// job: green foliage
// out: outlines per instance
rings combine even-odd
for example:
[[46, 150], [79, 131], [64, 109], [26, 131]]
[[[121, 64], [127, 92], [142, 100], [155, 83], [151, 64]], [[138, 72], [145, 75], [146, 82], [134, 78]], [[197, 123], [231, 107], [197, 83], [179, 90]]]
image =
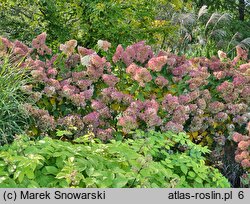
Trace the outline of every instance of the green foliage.
[[[105, 187], [130, 187], [148, 187], [152, 188], [157, 187], [230, 187], [229, 183], [216, 169], [206, 166], [202, 154], [208, 152], [207, 148], [193, 144], [183, 132], [178, 135], [169, 132], [161, 133], [152, 131], [148, 133], [137, 131], [135, 134], [136, 140], [127, 140], [124, 142], [111, 141], [111, 143], [105, 144], [100, 143], [96, 140], [86, 137], [83, 139], [81, 144], [74, 144], [52, 139], [47, 137], [42, 140], [34, 142], [23, 136], [17, 139], [10, 145], [6, 145], [0, 148], [0, 187]], [[178, 151], [178, 144], [185, 146], [186, 150]]]
[[59, 42], [64, 42], [70, 39], [76, 39], [82, 44], [87, 47], [93, 47], [99, 39], [104, 39], [109, 41], [116, 45], [120, 43], [125, 45], [142, 40], [146, 40], [150, 43], [160, 43], [167, 34], [174, 32], [174, 27], [170, 26], [168, 18], [159, 23], [155, 22], [156, 17], [158, 13], [158, 7], [166, 6], [168, 10], [179, 10], [182, 6], [182, 0], [172, 0], [167, 2], [160, 0], [147, 1], [145, 0], [129, 0], [125, 1], [117, 0], [108, 0], [104, 1], [96, 0], [72, 0], [68, 1], [64, 0], [26, 0], [22, 1], [18, 0], [5, 0], [0, 3], [0, 15], [1, 19], [0, 26], [0, 33], [12, 39], [18, 39], [24, 42], [29, 42], [39, 33], [46, 31], [50, 37], [49, 42], [56, 50]]
[[[27, 78], [25, 74], [27, 70], [24, 68], [20, 68], [20, 64], [10, 63], [14, 56], [6, 56], [2, 57], [0, 52], [0, 145], [12, 141], [15, 134], [20, 134], [25, 128], [25, 126], [28, 122], [28, 117], [24, 112], [21, 107], [25, 100], [20, 92], [20, 88], [27, 82]], [[0, 46], [1, 49], [1, 43]]]

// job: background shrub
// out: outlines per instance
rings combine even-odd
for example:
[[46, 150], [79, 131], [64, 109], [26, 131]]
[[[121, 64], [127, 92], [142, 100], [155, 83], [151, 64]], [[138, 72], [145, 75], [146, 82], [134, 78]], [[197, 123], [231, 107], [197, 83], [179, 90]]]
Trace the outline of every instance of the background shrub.
[[170, 19], [166, 19], [162, 21], [157, 21], [158, 9], [163, 7], [167, 10], [177, 11], [181, 9], [183, 4], [181, 0], [173, 0], [169, 1], [155, 0], [150, 1], [142, 0], [129, 0], [125, 1], [109, 0], [104, 1], [96, 0], [69, 0], [71, 1], [59, 0], [54, 1], [48, 0], [27, 0], [21, 1], [11, 0], [0, 3], [0, 15], [2, 20], [0, 23], [0, 34], [13, 40], [18, 39], [26, 43], [30, 43], [32, 39], [40, 33], [46, 31], [49, 36], [48, 40], [49, 44], [53, 49], [57, 50], [59, 43], [72, 39], [76, 39], [83, 45], [87, 47], [93, 47], [98, 39], [104, 39], [109, 41], [116, 45], [120, 43], [127, 45], [145, 39], [150, 43], [155, 43], [161, 45], [163, 41], [169, 34], [174, 32], [175, 27], [170, 25]]

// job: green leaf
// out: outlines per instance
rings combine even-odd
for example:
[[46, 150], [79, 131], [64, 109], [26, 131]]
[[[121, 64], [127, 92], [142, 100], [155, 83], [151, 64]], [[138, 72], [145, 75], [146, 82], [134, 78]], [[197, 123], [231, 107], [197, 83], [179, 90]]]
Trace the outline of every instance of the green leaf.
[[90, 167], [86, 169], [86, 172], [88, 176], [91, 176], [94, 172], [95, 169], [92, 167]]
[[130, 92], [130, 94], [134, 94], [135, 92], [139, 87], [138, 83], [136, 83], [131, 87]]
[[63, 188], [65, 188], [69, 187], [69, 186], [66, 180], [62, 180], [59, 182], [59, 186]]
[[142, 101], [145, 101], [145, 99], [142, 92], [139, 92], [137, 96], [138, 99]]
[[64, 163], [64, 159], [61, 157], [57, 157], [56, 160], [56, 166], [59, 168], [63, 168]]
[[21, 172], [19, 169], [18, 172], [17, 170], [14, 174], [14, 177], [13, 177], [15, 180], [20, 176]]
[[0, 177], [0, 184], [4, 182], [7, 178], [8, 179], [9, 178], [5, 176], [1, 176], [3, 177]]
[[203, 182], [201, 178], [197, 177], [195, 179], [196, 182], [201, 183]]
[[25, 169], [25, 173], [29, 180], [30, 179], [34, 179], [35, 177], [34, 172], [31, 170], [33, 169], [27, 168]]
[[151, 91], [151, 87], [150, 83], [146, 83], [144, 90], [147, 92], [150, 92]]
[[60, 137], [66, 135], [64, 136], [69, 136], [73, 134], [72, 132], [65, 130], [59, 130], [56, 132], [56, 136]]
[[113, 187], [116, 188], [120, 188], [125, 187], [126, 183], [127, 185], [128, 180], [125, 176], [121, 174], [117, 174], [115, 179], [113, 181]]
[[188, 175], [193, 178], [197, 175], [192, 171], [189, 171], [188, 174]]
[[159, 187], [156, 183], [152, 183], [151, 186], [153, 188], [159, 188]]
[[23, 181], [25, 173], [22, 171], [18, 174], [17, 179], [19, 182], [20, 183]]
[[194, 186], [194, 188], [202, 188], [203, 187], [202, 183], [195, 183]]
[[83, 180], [84, 181], [86, 185], [86, 189], [87, 188], [95, 187], [96, 179], [95, 178], [91, 178], [89, 177]]
[[36, 181], [40, 186], [41, 187], [49, 187], [52, 182], [57, 181], [57, 179], [55, 179], [55, 176], [49, 175], [43, 176], [45, 175], [41, 174], [36, 176]]
[[58, 168], [57, 168], [53, 166], [46, 166], [45, 169], [46, 170], [45, 173], [46, 174], [58, 175], [56, 174], [59, 172]]
[[182, 172], [185, 174], [187, 174], [188, 169], [187, 168], [185, 165], [181, 165], [180, 167]]
[[29, 188], [39, 188], [40, 187], [38, 183], [32, 180], [28, 181], [31, 183], [26, 187]]

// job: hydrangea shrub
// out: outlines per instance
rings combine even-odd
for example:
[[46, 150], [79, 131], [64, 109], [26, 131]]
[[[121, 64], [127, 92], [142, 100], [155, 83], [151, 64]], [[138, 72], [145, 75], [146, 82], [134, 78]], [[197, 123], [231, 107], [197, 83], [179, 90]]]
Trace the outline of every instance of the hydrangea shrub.
[[[52, 136], [56, 136], [56, 129], [68, 130], [71, 134], [64, 134], [60, 139], [73, 139], [90, 132], [104, 141], [114, 138], [128, 137], [136, 129], [180, 132], [184, 131], [188, 133], [192, 141], [205, 145], [209, 145], [213, 150], [211, 155], [219, 167], [224, 164], [220, 163], [222, 157], [227, 156], [225, 145], [230, 152], [234, 151], [237, 145], [234, 141], [239, 142], [236, 154], [236, 159], [249, 172], [249, 136], [247, 132], [247, 126], [250, 116], [249, 112], [250, 92], [249, 80], [250, 68], [250, 63], [247, 59], [247, 51], [237, 46], [237, 56], [233, 59], [229, 59], [224, 52], [218, 51], [218, 57], [207, 58], [201, 57], [188, 59], [184, 56], [180, 56], [164, 51], [155, 54], [151, 48], [142, 41], [124, 48], [118, 44], [115, 53], [109, 53], [110, 43], [103, 40], [99, 41], [96, 50], [82, 47], [78, 45], [76, 40], [70, 40], [60, 46], [60, 52], [52, 55], [50, 49], [45, 45], [46, 33], [41, 33], [32, 43], [32, 49], [21, 43], [13, 43], [4, 38], [4, 51], [12, 50], [19, 57], [25, 57], [25, 61], [22, 66], [30, 65], [31, 69], [30, 75], [33, 79], [33, 83], [23, 87], [23, 91], [36, 102], [36, 107], [30, 104], [26, 105], [26, 111], [37, 120], [30, 129], [30, 134], [36, 135], [47, 132]], [[235, 138], [236, 133], [244, 135], [242, 143]], [[244, 158], [237, 156], [244, 151]]]

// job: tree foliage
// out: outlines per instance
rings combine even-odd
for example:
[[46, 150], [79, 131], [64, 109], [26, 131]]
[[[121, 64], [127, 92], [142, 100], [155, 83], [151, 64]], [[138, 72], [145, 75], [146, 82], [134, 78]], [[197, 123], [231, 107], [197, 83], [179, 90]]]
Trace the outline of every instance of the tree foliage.
[[166, 2], [162, 0], [154, 0], [150, 1], [144, 0], [108, 0], [104, 1], [96, 0], [58, 0], [54, 1], [50, 0], [5, 0], [0, 3], [0, 15], [1, 19], [0, 28], [0, 35], [6, 35], [11, 39], [19, 39], [25, 42], [29, 42], [39, 33], [46, 31], [49, 37], [49, 42], [56, 44], [60, 42], [64, 42], [70, 39], [76, 39], [85, 46], [90, 47], [96, 44], [97, 40], [104, 39], [109, 41], [116, 45], [119, 43], [126, 45], [141, 40], [148, 40], [149, 43], [160, 43], [159, 40], [163, 40], [164, 36], [174, 31], [173, 27], [170, 26], [168, 18], [163, 21], [155, 21], [158, 13], [158, 8], [163, 6], [169, 10], [179, 10], [182, 6], [182, 0], [173, 0]]

